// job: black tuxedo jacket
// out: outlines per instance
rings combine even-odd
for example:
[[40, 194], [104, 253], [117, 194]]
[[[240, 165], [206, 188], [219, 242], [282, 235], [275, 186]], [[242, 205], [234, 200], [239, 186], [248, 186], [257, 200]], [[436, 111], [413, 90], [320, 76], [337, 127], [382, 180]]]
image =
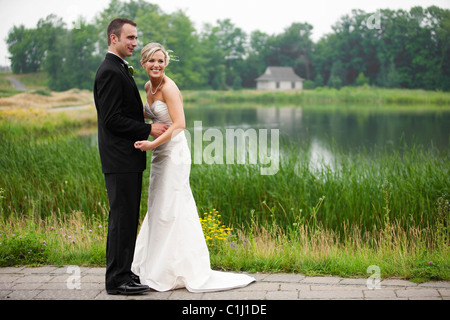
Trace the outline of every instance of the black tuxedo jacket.
[[141, 140], [147, 140], [150, 134], [151, 129], [151, 125], [145, 123], [143, 115], [143, 105], [136, 85], [134, 80], [124, 65], [123, 61], [116, 55], [108, 53], [97, 71], [94, 87], [94, 99], [97, 111], [98, 123], [98, 137], [99, 149], [103, 173], [143, 172], [146, 167], [146, 153], [134, 148], [134, 142]]

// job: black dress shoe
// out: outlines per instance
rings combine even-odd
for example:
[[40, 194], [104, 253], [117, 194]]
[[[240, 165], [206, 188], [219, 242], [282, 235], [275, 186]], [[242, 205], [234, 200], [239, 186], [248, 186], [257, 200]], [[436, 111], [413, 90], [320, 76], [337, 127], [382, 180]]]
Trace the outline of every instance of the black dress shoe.
[[138, 284], [141, 284], [139, 276], [135, 275], [137, 274], [131, 273], [130, 276], [133, 281]]
[[137, 284], [137, 283], [133, 281], [128, 281], [130, 282], [125, 283], [114, 289], [111, 289], [107, 290], [108, 295], [109, 294], [116, 295], [120, 294], [121, 295], [131, 295], [140, 294], [149, 291], [150, 289], [147, 285]]

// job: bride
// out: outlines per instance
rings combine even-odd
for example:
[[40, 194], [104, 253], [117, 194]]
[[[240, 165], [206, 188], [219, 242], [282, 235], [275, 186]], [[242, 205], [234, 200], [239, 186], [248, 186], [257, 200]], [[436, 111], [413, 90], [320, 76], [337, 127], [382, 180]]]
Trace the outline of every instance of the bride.
[[154, 122], [163, 122], [170, 126], [166, 132], [153, 141], [136, 141], [134, 147], [143, 151], [152, 150], [148, 204], [148, 210], [143, 222], [137, 239], [132, 271], [139, 276], [141, 282], [158, 291], [166, 291], [184, 287], [191, 292], [205, 292], [231, 289], [245, 286], [254, 281], [253, 277], [242, 274], [215, 271], [210, 268], [209, 252], [204, 237], [195, 202], [189, 184], [191, 157], [184, 131], [185, 125], [182, 96], [175, 82], [164, 74], [164, 69], [169, 63], [170, 58], [163, 46], [157, 43], [150, 43], [143, 48], [141, 54], [141, 63], [151, 79], [145, 85], [147, 96], [144, 113], [146, 118], [150, 118]]

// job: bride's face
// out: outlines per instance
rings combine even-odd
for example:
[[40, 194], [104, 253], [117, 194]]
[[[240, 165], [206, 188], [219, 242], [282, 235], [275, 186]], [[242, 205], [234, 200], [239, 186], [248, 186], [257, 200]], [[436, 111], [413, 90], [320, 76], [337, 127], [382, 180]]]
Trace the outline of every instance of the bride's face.
[[144, 70], [145, 68], [150, 78], [159, 78], [163, 76], [164, 71], [166, 63], [165, 61], [165, 57], [164, 53], [160, 50], [157, 50], [147, 62], [143, 64]]

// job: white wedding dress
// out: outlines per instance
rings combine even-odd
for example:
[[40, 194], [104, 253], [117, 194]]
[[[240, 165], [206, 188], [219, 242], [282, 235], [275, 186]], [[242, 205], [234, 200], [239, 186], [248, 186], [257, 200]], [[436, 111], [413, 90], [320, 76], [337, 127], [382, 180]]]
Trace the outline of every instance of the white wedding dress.
[[[204, 237], [195, 202], [189, 183], [191, 160], [190, 152], [184, 132], [181, 132], [170, 141], [158, 147], [152, 151], [148, 205], [148, 210], [138, 234], [132, 267], [132, 271], [139, 276], [142, 283], [157, 291], [166, 291], [184, 287], [191, 292], [202, 292], [226, 290], [245, 286], [254, 281], [253, 277], [241, 274], [211, 270], [210, 265], [209, 252]], [[172, 121], [168, 112], [167, 105], [161, 101], [155, 101], [150, 107], [145, 103], [145, 112], [155, 122], [163, 122], [171, 126]]]

